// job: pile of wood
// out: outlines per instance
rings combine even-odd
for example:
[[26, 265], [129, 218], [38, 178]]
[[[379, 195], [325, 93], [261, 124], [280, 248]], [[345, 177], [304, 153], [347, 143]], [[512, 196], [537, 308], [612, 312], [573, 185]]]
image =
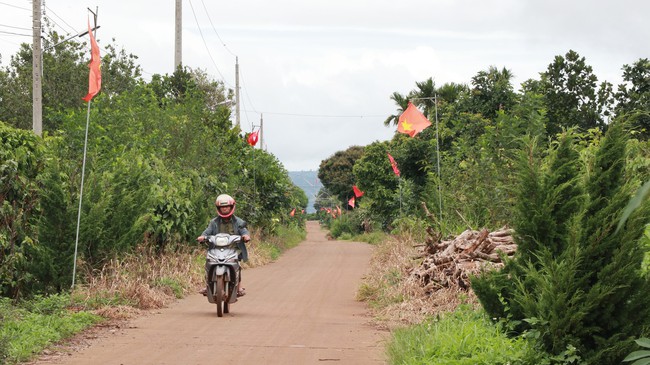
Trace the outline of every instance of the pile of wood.
[[504, 228], [496, 231], [490, 232], [486, 229], [479, 231], [467, 230], [451, 240], [441, 241], [433, 232], [429, 232], [430, 236], [423, 248], [422, 255], [417, 258], [424, 258], [420, 266], [413, 269], [410, 273], [409, 280], [414, 281], [429, 295], [442, 288], [447, 288], [467, 291], [470, 286], [470, 276], [479, 273], [487, 266], [503, 266], [499, 252], [511, 257], [517, 249], [512, 236], [512, 229]]

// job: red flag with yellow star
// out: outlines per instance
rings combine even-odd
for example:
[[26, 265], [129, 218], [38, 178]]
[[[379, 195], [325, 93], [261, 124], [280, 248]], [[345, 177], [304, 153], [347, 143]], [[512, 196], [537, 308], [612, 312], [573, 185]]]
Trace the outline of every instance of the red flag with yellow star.
[[400, 115], [398, 125], [398, 132], [407, 134], [411, 137], [413, 137], [431, 125], [431, 123], [410, 101], [406, 110]]
[[400, 176], [400, 172], [398, 168], [397, 164], [393, 157], [390, 153], [387, 153], [391, 166], [396, 176], [397, 174], [398, 178]]

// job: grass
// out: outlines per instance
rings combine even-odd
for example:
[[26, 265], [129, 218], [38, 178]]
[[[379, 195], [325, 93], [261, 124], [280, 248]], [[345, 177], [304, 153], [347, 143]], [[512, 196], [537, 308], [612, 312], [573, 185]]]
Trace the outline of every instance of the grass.
[[415, 247], [423, 241], [412, 235], [404, 234], [397, 236], [393, 236], [378, 243], [371, 259], [369, 272], [364, 278], [357, 292], [357, 299], [367, 303], [373, 316], [375, 324], [391, 331], [391, 338], [386, 349], [387, 356], [391, 365], [460, 364], [536, 364], [539, 362], [523, 359], [534, 359], [535, 353], [531, 351], [525, 341], [508, 338], [485, 315], [473, 293], [444, 288], [439, 290], [433, 295], [426, 294], [417, 282], [410, 278], [411, 271], [420, 265], [419, 250]]
[[1, 299], [0, 304], [0, 363], [13, 364], [28, 360], [50, 345], [73, 335], [103, 320], [99, 315], [83, 311], [76, 311], [69, 308], [70, 298], [66, 293], [43, 298], [39, 297], [31, 301], [14, 304], [8, 299]]
[[387, 353], [391, 364], [398, 365], [451, 365], [508, 364], [523, 363], [530, 350], [525, 340], [509, 338], [503, 333], [487, 318], [484, 312], [462, 307], [456, 311], [427, 320], [417, 325], [393, 331], [392, 339], [387, 348]]

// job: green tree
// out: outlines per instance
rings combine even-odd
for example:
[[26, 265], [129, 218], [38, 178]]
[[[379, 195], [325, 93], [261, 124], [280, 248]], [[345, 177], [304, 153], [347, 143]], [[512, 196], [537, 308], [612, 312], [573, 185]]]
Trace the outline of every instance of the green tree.
[[364, 155], [364, 147], [358, 146], [352, 146], [343, 151], [339, 151], [321, 162], [317, 175], [324, 187], [342, 202], [346, 202], [351, 197], [352, 191], [352, 186], [356, 184], [353, 172], [353, 167], [357, 161]]
[[[85, 103], [81, 98], [87, 93], [88, 81], [88, 62], [89, 52], [84, 44], [73, 40], [64, 41], [64, 37], [51, 30], [44, 39], [42, 56], [43, 60], [42, 98], [43, 102], [43, 131], [52, 132], [60, 128], [62, 115], [69, 109], [82, 109]], [[32, 52], [30, 44], [22, 44], [18, 52], [12, 56], [9, 65], [5, 68], [0, 77], [0, 119], [13, 126], [23, 129], [32, 129]], [[139, 81], [141, 70], [135, 63], [136, 56], [126, 54], [123, 50], [118, 52], [114, 46], [109, 44], [103, 48], [107, 51], [102, 57], [102, 94], [114, 95], [132, 89]]]
[[394, 173], [387, 155], [390, 142], [374, 142], [366, 147], [363, 155], [354, 166], [353, 171], [355, 177], [358, 182], [358, 187], [365, 192], [364, 197], [364, 204], [370, 211], [371, 218], [374, 222], [378, 222], [384, 227], [388, 226], [398, 217], [400, 209], [400, 180]]
[[585, 58], [580, 56], [577, 52], [571, 50], [564, 56], [556, 56], [545, 72], [541, 73], [541, 79], [539, 83], [527, 82], [528, 87], [537, 87], [537, 90], [530, 90], [544, 95], [548, 116], [547, 133], [552, 136], [560, 133], [562, 129], [577, 126], [585, 131], [592, 128], [604, 129], [610, 112], [612, 101], [612, 85], [606, 81], [597, 86], [598, 78], [593, 73], [592, 67], [586, 64]]
[[619, 85], [616, 95], [617, 104], [616, 107], [616, 114], [621, 117], [631, 119], [633, 130], [637, 133], [640, 139], [647, 140], [650, 136], [650, 60], [646, 58], [640, 59], [632, 65], [623, 65], [623, 79], [624, 83]]
[[479, 113], [486, 118], [493, 119], [500, 110], [509, 110], [515, 105], [516, 97], [511, 81], [513, 76], [512, 72], [505, 68], [499, 70], [492, 65], [487, 71], [480, 71], [473, 77], [471, 82], [473, 87], [470, 92], [470, 97], [468, 101], [470, 107], [470, 111], [474, 113]]

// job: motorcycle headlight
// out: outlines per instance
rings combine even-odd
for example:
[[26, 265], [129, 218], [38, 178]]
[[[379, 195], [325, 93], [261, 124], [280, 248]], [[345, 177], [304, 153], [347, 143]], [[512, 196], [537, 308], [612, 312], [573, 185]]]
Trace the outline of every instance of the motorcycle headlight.
[[221, 247], [226, 246], [229, 244], [229, 240], [227, 236], [217, 236], [215, 239], [215, 245]]

